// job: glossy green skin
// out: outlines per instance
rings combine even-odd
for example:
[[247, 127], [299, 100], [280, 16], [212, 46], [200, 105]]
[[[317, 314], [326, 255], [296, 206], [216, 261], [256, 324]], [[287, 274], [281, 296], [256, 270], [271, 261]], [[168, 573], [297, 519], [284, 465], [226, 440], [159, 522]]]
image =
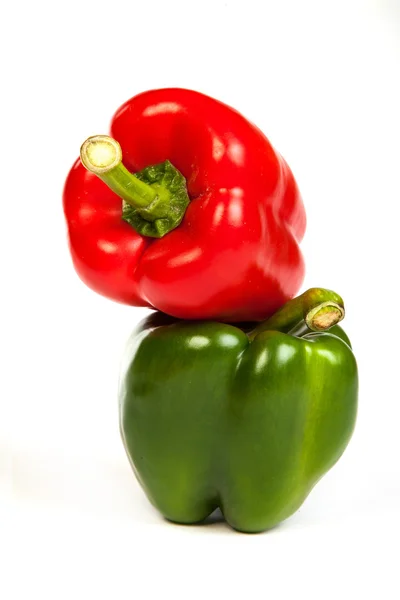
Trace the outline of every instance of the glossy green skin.
[[120, 425], [125, 448], [138, 479], [150, 500], [168, 520], [185, 524], [200, 522], [219, 506], [226, 520], [233, 528], [245, 532], [258, 532], [271, 528], [295, 512], [301, 505], [315, 484], [336, 462], [349, 442], [356, 419], [358, 378], [356, 362], [346, 334], [337, 325], [327, 333], [309, 333], [300, 338], [276, 331], [264, 331], [251, 342], [241, 328], [221, 323], [177, 322], [157, 314], [144, 321], [132, 337], [128, 346], [120, 386]]

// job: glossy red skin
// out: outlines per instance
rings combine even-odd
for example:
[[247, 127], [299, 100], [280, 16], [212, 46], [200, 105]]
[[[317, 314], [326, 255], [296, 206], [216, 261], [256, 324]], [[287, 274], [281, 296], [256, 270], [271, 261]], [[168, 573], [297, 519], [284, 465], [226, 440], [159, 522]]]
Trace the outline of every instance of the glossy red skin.
[[265, 319], [298, 291], [304, 277], [304, 262], [298, 245], [304, 234], [306, 220], [303, 204], [294, 178], [286, 162], [272, 147], [263, 133], [235, 110], [218, 101], [197, 92], [180, 89], [162, 89], [143, 93], [126, 102], [116, 113], [111, 123], [111, 134], [121, 145], [125, 167], [133, 172], [168, 159], [186, 176], [191, 202], [180, 226], [160, 239], [143, 237], [121, 218], [121, 199], [77, 161], [69, 174], [64, 191], [64, 207], [74, 265], [81, 279], [94, 290], [114, 300], [136, 306], [149, 306], [179, 318], [236, 321]]

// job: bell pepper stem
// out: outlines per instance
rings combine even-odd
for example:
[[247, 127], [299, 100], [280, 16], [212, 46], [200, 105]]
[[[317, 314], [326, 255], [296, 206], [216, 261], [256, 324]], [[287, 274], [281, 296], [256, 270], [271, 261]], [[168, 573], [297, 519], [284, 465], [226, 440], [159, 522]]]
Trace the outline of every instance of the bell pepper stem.
[[162, 237], [181, 223], [190, 201], [184, 176], [167, 160], [155, 165], [150, 165], [135, 174], [129, 172], [123, 164], [121, 147], [115, 139], [104, 135], [97, 135], [89, 138], [83, 143], [80, 154], [82, 163], [84, 167], [101, 179], [110, 189], [122, 199], [122, 219], [129, 224], [140, 234], [150, 237]]
[[168, 191], [160, 186], [156, 189], [150, 185], [142, 181], [136, 177], [126, 169], [122, 162], [122, 152], [119, 143], [114, 139], [108, 136], [102, 135], [97, 135], [88, 138], [81, 147], [80, 154], [81, 160], [86, 169], [95, 174], [113, 191], [127, 203], [136, 208], [142, 209], [148, 207], [157, 197], [166, 196], [166, 201], [169, 195]]
[[312, 288], [299, 296], [289, 301], [267, 320], [261, 323], [248, 335], [251, 340], [264, 331], [277, 330], [297, 337], [311, 331], [317, 332], [326, 331], [341, 321], [345, 315], [344, 304], [342, 298], [333, 291], [321, 288]]

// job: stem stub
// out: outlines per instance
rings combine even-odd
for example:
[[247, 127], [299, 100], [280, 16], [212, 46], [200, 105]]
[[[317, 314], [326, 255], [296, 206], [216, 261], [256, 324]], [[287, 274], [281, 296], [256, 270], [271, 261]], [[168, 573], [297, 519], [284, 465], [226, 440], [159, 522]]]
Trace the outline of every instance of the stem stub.
[[109, 172], [121, 162], [122, 158], [122, 151], [119, 143], [114, 139], [105, 135], [97, 135], [88, 138], [82, 145], [80, 151], [81, 160], [86, 169], [96, 174], [101, 174]]
[[338, 304], [331, 301], [327, 301], [316, 306], [307, 313], [305, 319], [308, 328], [314, 331], [326, 331], [341, 321], [345, 315], [344, 307], [338, 305]]

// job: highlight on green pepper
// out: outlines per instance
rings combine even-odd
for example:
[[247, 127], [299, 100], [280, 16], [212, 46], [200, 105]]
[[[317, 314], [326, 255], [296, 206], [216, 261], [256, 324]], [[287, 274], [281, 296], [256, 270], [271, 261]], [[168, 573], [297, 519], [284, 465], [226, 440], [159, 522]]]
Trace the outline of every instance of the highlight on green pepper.
[[356, 420], [358, 383], [357, 366], [348, 337], [338, 324], [345, 317], [342, 298], [330, 290], [314, 288], [287, 303], [266, 321], [256, 326], [179, 320], [157, 313], [144, 320], [133, 334], [127, 346], [120, 382], [119, 400], [121, 433], [128, 457], [139, 482], [152, 503], [170, 521], [187, 524], [200, 522], [219, 507], [230, 526], [242, 532], [260, 532], [273, 527], [294, 513], [302, 504], [315, 484], [338, 460], [350, 440]]

